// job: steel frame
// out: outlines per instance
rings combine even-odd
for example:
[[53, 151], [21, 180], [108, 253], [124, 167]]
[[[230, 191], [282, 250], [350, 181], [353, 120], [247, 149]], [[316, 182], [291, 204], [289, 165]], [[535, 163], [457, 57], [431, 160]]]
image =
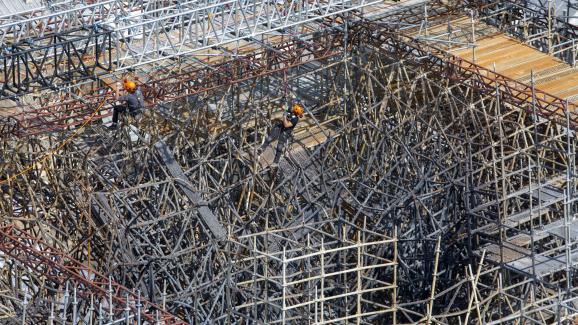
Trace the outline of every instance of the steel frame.
[[[46, 36], [42, 39], [30, 40], [4, 48], [2, 57], [3, 63], [2, 91], [3, 97], [12, 96], [21, 93], [27, 93], [33, 90], [37, 92], [46, 88], [54, 89], [59, 86], [68, 84], [74, 81], [78, 82], [88, 78], [95, 78], [112, 70], [112, 36], [110, 31], [82, 30], [70, 31], [56, 35]], [[44, 45], [38, 47], [35, 43]]]
[[[206, 1], [202, 3], [195, 1], [181, 1], [177, 3], [163, 0], [157, 1], [133, 1], [109, 0], [88, 4], [79, 4], [75, 1], [64, 5], [71, 7], [38, 16], [36, 12], [30, 12], [31, 17], [8, 22], [0, 25], [0, 41], [3, 45], [3, 51], [9, 59], [23, 57], [29, 52], [18, 49], [32, 42], [36, 47], [59, 50], [58, 45], [52, 43], [51, 39], [55, 37], [63, 37], [72, 30], [87, 30], [85, 37], [90, 40], [91, 29], [109, 31], [114, 41], [114, 57], [115, 71], [121, 71], [144, 65], [179, 57], [203, 50], [208, 51], [226, 44], [234, 44], [225, 48], [236, 55], [240, 44], [252, 39], [257, 39], [262, 42], [269, 42], [270, 36], [300, 33], [298, 27], [307, 23], [323, 20], [379, 2], [367, 0], [292, 1], [280, 3], [269, 1]], [[26, 89], [28, 83], [44, 80], [25, 78], [17, 75], [12, 85], [4, 86], [3, 89], [21, 91]], [[101, 49], [110, 47], [106, 38], [101, 43], [96, 38], [94, 46]], [[23, 71], [25, 67], [19, 66], [26, 61], [12, 60], [8, 66], [14, 65]], [[9, 68], [5, 66], [4, 73], [9, 74]], [[70, 83], [76, 78], [69, 78]]]
[[[19, 261], [23, 265], [42, 275], [46, 282], [51, 281], [57, 286], [69, 280], [73, 281], [76, 285], [75, 293], [84, 299], [97, 297], [97, 301], [108, 298], [108, 306], [110, 318], [117, 317], [116, 313], [126, 313], [125, 308], [133, 312], [144, 321], [152, 322], [159, 321], [165, 324], [185, 324], [184, 322], [155, 305], [141, 298], [127, 288], [112, 281], [107, 277], [95, 271], [43, 242], [36, 237], [16, 228], [12, 225], [1, 227], [2, 240], [0, 249], [6, 256]], [[113, 307], [112, 302], [114, 302], [118, 307]], [[136, 322], [141, 322], [140, 318]], [[126, 319], [129, 315], [125, 314]], [[64, 313], [66, 314], [66, 307]]]
[[[266, 50], [260, 51], [244, 57], [208, 67], [200, 68], [193, 67], [191, 71], [184, 70], [180, 73], [150, 81], [142, 87], [149, 108], [160, 103], [174, 101], [180, 98], [210, 91], [240, 83], [259, 76], [265, 76], [292, 67], [296, 67], [308, 63], [312, 59], [327, 59], [341, 54], [340, 47], [344, 39], [342, 33], [324, 33], [305, 35], [300, 39], [287, 41]], [[113, 96], [114, 92], [108, 88], [96, 89], [93, 96], [86, 96], [82, 99], [74, 98], [50, 105], [46, 105], [32, 111], [25, 111], [13, 117], [19, 120], [21, 129], [19, 133], [23, 135], [31, 135], [55, 131], [80, 124], [92, 113], [99, 104]], [[98, 120], [108, 116], [108, 104], [94, 120]]]
[[[419, 5], [360, 24], [348, 23], [324, 33], [304, 37], [262, 52], [203, 70], [193, 66], [159, 77], [154, 92], [146, 90], [151, 107], [139, 123], [111, 133], [96, 122], [44, 163], [4, 187], [0, 205], [6, 223], [30, 233], [77, 260], [133, 290], [140, 290], [151, 302], [165, 301], [167, 310], [190, 323], [362, 323], [410, 324], [500, 323], [571, 324], [578, 315], [574, 228], [576, 201], [574, 120], [568, 106], [519, 82], [491, 73], [472, 63], [446, 55], [439, 42], [401, 35], [396, 31], [426, 30], [433, 19], [443, 20], [460, 13], [430, 4], [425, 8]], [[307, 117], [295, 132], [295, 141], [275, 171], [252, 157], [285, 98], [297, 98], [305, 104]], [[55, 133], [4, 140], [7, 156], [0, 173], [5, 178], [38, 159], [66, 134]], [[227, 240], [219, 240], [200, 217], [202, 207], [210, 209], [227, 232]], [[173, 160], [160, 157], [157, 146], [160, 141], [169, 147]], [[185, 177], [175, 177], [170, 165], [177, 164]], [[552, 194], [559, 181], [564, 186], [561, 197]], [[30, 278], [40, 278], [34, 269], [22, 267]], [[22, 321], [22, 308], [15, 308], [13, 320]], [[189, 200], [184, 189], [196, 193], [201, 200]], [[18, 291], [11, 282], [1, 284], [7, 291]], [[529, 220], [513, 220], [529, 209]], [[5, 259], [11, 263], [35, 254]], [[88, 103], [98, 103], [100, 89]], [[555, 224], [559, 234], [544, 228]], [[544, 201], [547, 192], [556, 199]], [[361, 246], [373, 248], [359, 254]], [[315, 296], [322, 283], [329, 284]]]

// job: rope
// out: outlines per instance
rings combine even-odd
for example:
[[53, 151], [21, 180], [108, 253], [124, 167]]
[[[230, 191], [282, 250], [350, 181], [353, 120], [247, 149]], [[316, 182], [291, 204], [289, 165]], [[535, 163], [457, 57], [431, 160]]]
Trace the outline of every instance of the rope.
[[87, 125], [102, 108], [106, 102], [110, 95], [106, 95], [104, 99], [99, 105], [96, 109], [72, 134], [59, 145], [53, 149], [47, 154], [42, 158], [30, 164], [25, 168], [16, 174], [8, 177], [4, 180], [0, 180], [0, 185], [11, 182], [13, 180], [31, 171], [37, 163], [42, 163], [46, 160], [51, 157], [60, 150], [77, 136], [82, 129]]

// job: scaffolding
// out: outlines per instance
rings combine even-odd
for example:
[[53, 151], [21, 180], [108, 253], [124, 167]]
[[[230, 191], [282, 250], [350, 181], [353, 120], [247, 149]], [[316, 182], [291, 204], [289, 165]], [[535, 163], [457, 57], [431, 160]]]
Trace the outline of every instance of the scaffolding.
[[397, 265], [396, 260], [397, 249], [395, 234], [391, 237], [375, 233], [369, 230], [352, 226], [341, 220], [332, 219], [297, 225], [279, 230], [265, 229], [263, 233], [251, 234], [240, 237], [233, 245], [244, 248], [248, 251], [232, 262], [238, 264], [235, 268], [239, 270], [235, 275], [235, 287], [247, 295], [247, 299], [241, 304], [234, 307], [234, 313], [246, 321], [256, 324], [286, 324], [298, 322], [311, 322], [317, 324], [350, 323], [370, 322], [377, 315], [394, 314], [396, 302], [396, 287], [394, 283]]
[[[0, 173], [1, 199], [0, 271], [0, 317], [11, 323], [138, 323], [139, 318], [148, 323], [357, 324], [573, 324], [578, 316], [578, 228], [576, 218], [575, 105], [571, 90], [545, 86], [573, 75], [576, 61], [573, 26], [525, 2], [408, 1], [335, 13], [332, 19], [302, 23], [299, 33], [267, 43], [237, 38], [253, 44], [236, 48], [236, 55], [212, 61], [202, 52], [196, 57], [181, 56], [170, 64], [152, 54], [133, 64], [129, 77], [138, 77], [148, 106], [141, 119], [125, 119], [117, 132], [106, 128], [116, 77], [102, 75], [91, 82], [78, 75], [79, 84], [66, 90], [43, 90], [44, 99], [18, 94], [24, 103], [5, 125]], [[306, 116], [299, 122], [278, 166], [273, 166], [273, 147], [257, 156], [257, 150], [285, 106], [297, 100], [305, 107]], [[519, 51], [516, 60], [496, 54], [489, 44], [506, 42]], [[127, 61], [113, 68], [124, 74]], [[526, 75], [524, 65], [533, 66]]]

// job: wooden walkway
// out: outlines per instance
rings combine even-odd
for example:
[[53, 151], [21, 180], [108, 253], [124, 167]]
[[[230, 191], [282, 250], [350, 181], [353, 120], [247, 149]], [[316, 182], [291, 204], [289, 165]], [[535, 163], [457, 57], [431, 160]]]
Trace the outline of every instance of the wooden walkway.
[[[470, 17], [463, 17], [452, 22], [430, 27], [425, 31], [413, 31], [410, 37], [433, 46], [458, 58], [451, 59], [472, 74], [479, 73], [481, 77], [477, 80], [488, 84], [490, 89], [498, 85], [504, 89], [511, 86], [514, 94], [526, 93], [520, 100], [531, 100], [531, 83], [534, 82], [535, 89], [546, 101], [560, 99], [572, 104], [578, 104], [578, 70], [554, 56], [542, 52], [477, 20], [473, 31]], [[525, 200], [532, 200], [535, 204], [534, 208], [510, 213], [504, 216], [501, 224], [487, 224], [475, 230], [486, 238], [494, 238], [493, 242], [485, 244], [476, 251], [479, 256], [485, 250], [487, 261], [498, 264], [502, 263], [509, 268], [527, 274], [543, 277], [566, 270], [567, 265], [572, 266], [578, 265], [578, 249], [572, 248], [566, 253], [560, 243], [566, 239], [573, 243], [578, 237], [578, 220], [572, 219], [566, 224], [558, 208], [564, 202], [563, 182], [566, 178], [562, 175], [540, 184], [536, 184], [529, 188], [525, 186], [495, 201], [487, 202], [474, 208], [472, 212], [482, 212], [508, 198], [519, 197]], [[575, 105], [569, 105], [571, 115], [577, 113]], [[492, 71], [504, 77], [500, 84]], [[500, 230], [504, 230], [503, 237], [500, 241]], [[483, 69], [476, 69], [473, 65], [477, 65]], [[471, 62], [472, 66], [462, 61]]]
[[[526, 84], [530, 84], [532, 72], [534, 76], [535, 88], [542, 91], [565, 100], [571, 103], [578, 104], [578, 70], [570, 65], [551, 55], [542, 52], [514, 38], [497, 31], [492, 27], [476, 21], [476, 27], [480, 32], [476, 32], [475, 49], [456, 46], [454, 49], [449, 49], [450, 53], [488, 69], [510, 78]], [[463, 32], [460, 41], [472, 44], [471, 29]], [[447, 24], [442, 27], [437, 27], [430, 29], [433, 33], [447, 30]], [[461, 24], [463, 31], [467, 26], [462, 18], [456, 25]]]
[[[325, 125], [316, 125], [310, 118], [304, 117], [299, 123], [293, 132], [293, 140], [287, 144], [285, 154], [281, 159], [278, 166], [285, 171], [289, 171], [294, 169], [290, 163], [286, 160], [290, 159], [299, 163], [307, 164], [306, 162], [309, 158], [305, 150], [309, 148], [312, 148], [323, 143], [331, 136], [335, 135], [335, 131], [334, 131]], [[273, 163], [277, 141], [274, 141], [269, 145], [259, 157], [258, 162], [260, 168], [265, 168], [269, 166]], [[247, 158], [251, 156], [248, 154]]]
[[[513, 87], [515, 95], [527, 92], [533, 82], [536, 91], [541, 92], [537, 97], [543, 97], [544, 101], [557, 100], [568, 101], [571, 115], [578, 113], [575, 105], [578, 104], [578, 69], [547, 53], [542, 52], [477, 20], [473, 31], [470, 18], [464, 17], [451, 21], [449, 29], [447, 23], [427, 28], [427, 32], [414, 32], [411, 37], [435, 46], [435, 47], [489, 71], [477, 70], [463, 62], [456, 63], [466, 68], [471, 68], [468, 72], [482, 74], [477, 80], [488, 83], [489, 87]], [[534, 209], [522, 210], [505, 215], [501, 225], [488, 224], [475, 230], [489, 238], [493, 237], [497, 242], [489, 243], [476, 250], [479, 255], [485, 250], [487, 260], [496, 263], [503, 263], [511, 269], [541, 277], [564, 271], [567, 265], [573, 266], [578, 265], [578, 249], [573, 247], [566, 253], [560, 243], [566, 239], [574, 243], [578, 238], [578, 220], [574, 219], [565, 224], [563, 216], [559, 211], [559, 205], [564, 202], [563, 181], [565, 177], [561, 175], [542, 184], [536, 184], [531, 188], [523, 187], [511, 193], [507, 197], [518, 197], [535, 202]], [[480, 212], [499, 202], [491, 201], [476, 207], [471, 211]], [[500, 84], [490, 70], [504, 77]], [[501, 241], [497, 238], [500, 229], [504, 230], [504, 237]], [[531, 96], [519, 96], [519, 100], [530, 100]], [[506, 79], [519, 82], [519, 84], [510, 83]], [[539, 248], [533, 247], [532, 242]]]

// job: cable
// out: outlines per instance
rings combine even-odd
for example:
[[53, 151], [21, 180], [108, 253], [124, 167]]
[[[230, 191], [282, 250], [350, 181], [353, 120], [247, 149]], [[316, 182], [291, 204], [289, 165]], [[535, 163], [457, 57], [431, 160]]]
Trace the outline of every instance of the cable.
[[0, 185], [11, 182], [13, 180], [27, 173], [33, 169], [35, 164], [42, 163], [47, 159], [53, 156], [56, 152], [60, 150], [67, 144], [75, 138], [78, 134], [94, 117], [102, 108], [106, 102], [110, 95], [106, 95], [104, 99], [99, 105], [96, 109], [72, 134], [59, 145], [53, 149], [47, 154], [42, 158], [30, 164], [25, 168], [16, 174], [9, 177], [3, 180], [0, 180]]

